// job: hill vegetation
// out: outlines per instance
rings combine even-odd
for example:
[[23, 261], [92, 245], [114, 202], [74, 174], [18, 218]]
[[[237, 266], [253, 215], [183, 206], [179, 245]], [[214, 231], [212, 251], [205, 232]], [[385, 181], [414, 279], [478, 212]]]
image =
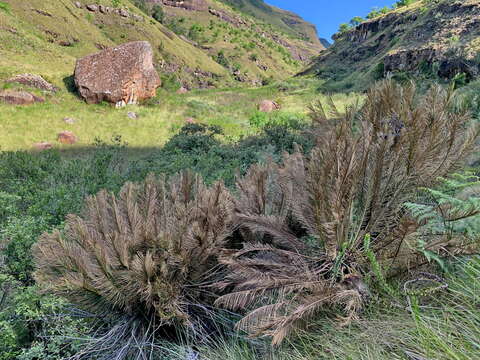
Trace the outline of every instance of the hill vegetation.
[[[273, 7], [261, 0], [170, 0], [28, 1], [0, 0], [0, 94], [27, 91], [36, 102], [30, 105], [0, 104], [0, 360], [165, 360], [379, 360], [470, 360], [478, 357], [480, 330], [480, 95], [478, 48], [480, 1], [474, 0], [398, 1], [393, 7], [376, 10], [343, 26], [331, 48], [324, 50], [313, 27], [294, 14]], [[71, 76], [76, 58], [131, 40], [148, 40], [153, 46], [155, 66], [163, 82], [154, 97], [135, 105], [87, 104], [78, 94]], [[37, 84], [6, 81], [11, 76], [25, 72], [41, 75], [23, 76]], [[60, 143], [59, 132], [75, 134], [76, 144]], [[304, 76], [294, 76], [307, 65]]]
[[388, 8], [370, 13], [366, 20], [357, 16], [348, 24], [343, 24], [339, 32], [334, 37], [336, 43], [326, 51], [321, 53], [314, 63], [304, 74], [314, 74], [323, 79], [329, 80], [328, 89], [346, 91], [366, 89], [371, 82], [391, 75], [399, 81], [407, 81], [411, 79], [421, 79], [425, 84], [433, 80], [443, 82], [455, 81], [456, 86], [462, 86], [478, 78], [480, 69], [478, 37], [480, 29], [478, 21], [480, 12], [480, 4], [477, 0], [459, 1], [450, 0], [434, 1], [424, 1], [398, 2], [393, 9]]
[[0, 30], [2, 58], [0, 64], [0, 80], [20, 72], [36, 72], [61, 86], [64, 79], [71, 75], [75, 59], [112, 45], [138, 40], [148, 40], [154, 49], [156, 66], [165, 77], [174, 79], [177, 84], [187, 87], [214, 87], [244, 83], [258, 85], [274, 79], [284, 78], [300, 70], [303, 63], [323, 48], [316, 37], [314, 42], [300, 39], [298, 35], [283, 33], [277, 27], [235, 11], [223, 4], [207, 0], [201, 10], [192, 10], [174, 6], [152, 5], [148, 2], [124, 0], [115, 2], [109, 0], [95, 1], [94, 4], [125, 11], [122, 16], [121, 12], [91, 11], [85, 7], [93, 2], [81, 1], [81, 8], [76, 7], [72, 0], [19, 2], [10, 0], [2, 2], [3, 6], [0, 12], [2, 26]]

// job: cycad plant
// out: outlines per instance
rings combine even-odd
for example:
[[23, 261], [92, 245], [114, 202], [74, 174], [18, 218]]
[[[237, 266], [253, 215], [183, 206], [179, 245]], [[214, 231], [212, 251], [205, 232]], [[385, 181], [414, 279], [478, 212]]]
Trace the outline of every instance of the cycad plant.
[[143, 358], [146, 344], [152, 345], [155, 332], [163, 327], [188, 328], [200, 332], [205, 319], [210, 316], [209, 311], [213, 298], [206, 285], [212, 280], [217, 266], [217, 255], [221, 248], [225, 247], [231, 224], [232, 201], [229, 193], [220, 182], [208, 188], [199, 176], [186, 172], [167, 181], [163, 178], [148, 177], [146, 181], [140, 184], [128, 183], [124, 185], [118, 196], [104, 191], [87, 199], [83, 215], [70, 215], [66, 221], [65, 230], [43, 235], [34, 250], [37, 267], [35, 275], [39, 284], [48, 290], [63, 296], [82, 309], [114, 321], [114, 325], [106, 335], [97, 339], [104, 342], [92, 347], [92, 351], [105, 350], [98, 353], [95, 358]]
[[220, 288], [229, 289], [230, 293], [219, 298], [216, 303], [232, 309], [246, 311], [246, 315], [238, 326], [254, 335], [273, 336], [273, 343], [278, 344], [289, 334], [329, 307], [344, 306], [347, 321], [355, 316], [370, 291], [362, 280], [363, 275], [370, 272], [372, 254], [384, 270], [390, 273], [416, 266], [416, 256], [410, 261], [399, 261], [405, 253], [411, 254], [410, 240], [420, 225], [404, 204], [415, 198], [418, 188], [434, 185], [439, 177], [443, 177], [459, 166], [472, 149], [479, 133], [467, 111], [456, 109], [454, 93], [436, 86], [420, 99], [413, 85], [403, 87], [391, 81], [383, 81], [369, 91], [361, 110], [349, 109], [342, 116], [335, 109], [336, 124], [328, 122], [322, 107], [318, 105], [312, 107], [312, 118], [316, 124], [318, 144], [307, 158], [299, 151], [285, 157], [282, 165], [255, 166], [238, 184], [238, 196], [236, 202], [236, 221], [246, 242], [243, 249], [235, 253], [227, 252], [222, 261], [230, 270], [230, 276], [217, 284]]

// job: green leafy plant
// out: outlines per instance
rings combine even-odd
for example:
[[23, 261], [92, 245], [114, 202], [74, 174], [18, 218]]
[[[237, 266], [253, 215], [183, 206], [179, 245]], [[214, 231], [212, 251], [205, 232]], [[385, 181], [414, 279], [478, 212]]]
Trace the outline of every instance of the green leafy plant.
[[477, 252], [477, 244], [480, 232], [480, 178], [472, 172], [454, 174], [447, 178], [442, 178], [437, 188], [423, 188], [416, 202], [410, 202], [405, 205], [421, 225], [418, 231], [417, 245], [413, 244], [425, 258], [429, 262], [433, 261], [446, 271], [444, 258], [460, 254], [473, 253]]
[[165, 13], [162, 6], [158, 4], [155, 4], [152, 8], [152, 17], [159, 22], [163, 24], [165, 23]]
[[6, 13], [10, 13], [10, 5], [7, 3], [3, 1], [0, 1], [0, 10], [6, 12]]

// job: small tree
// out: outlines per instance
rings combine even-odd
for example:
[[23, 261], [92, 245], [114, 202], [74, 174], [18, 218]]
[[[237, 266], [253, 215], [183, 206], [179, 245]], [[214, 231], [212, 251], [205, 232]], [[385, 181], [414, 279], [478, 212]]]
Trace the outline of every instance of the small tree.
[[344, 33], [351, 29], [351, 26], [350, 25], [346, 23], [342, 23], [341, 25], [340, 23], [339, 29], [339, 33], [343, 34]]
[[354, 27], [358, 26], [359, 25], [363, 22], [364, 22], [364, 19], [362, 17], [358, 16], [355, 17], [351, 19], [349, 24]]

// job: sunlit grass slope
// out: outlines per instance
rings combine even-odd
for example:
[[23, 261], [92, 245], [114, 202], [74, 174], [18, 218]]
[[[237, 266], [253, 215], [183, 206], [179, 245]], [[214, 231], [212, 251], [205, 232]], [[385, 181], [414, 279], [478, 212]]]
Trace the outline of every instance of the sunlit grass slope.
[[[0, 150], [31, 149], [33, 144], [39, 142], [51, 142], [56, 147], [63, 147], [56, 142], [57, 133], [64, 130], [74, 131], [80, 141], [74, 146], [83, 146], [92, 144], [96, 138], [107, 141], [117, 135], [122, 135], [122, 140], [135, 147], [151, 147], [160, 146], [182, 126], [187, 118], [193, 118], [198, 122], [222, 126], [227, 136], [237, 137], [255, 131], [249, 124], [249, 120], [257, 111], [260, 100], [273, 100], [282, 105], [281, 114], [293, 114], [305, 117], [308, 111], [307, 106], [313, 100], [326, 97], [316, 92], [318, 82], [306, 80], [295, 81], [284, 82], [261, 88], [241, 89], [197, 90], [182, 95], [160, 89], [156, 97], [144, 105], [116, 109], [109, 104], [88, 105], [76, 95], [65, 90], [61, 90], [56, 94], [43, 94], [34, 90], [36, 94], [46, 97], [46, 102], [28, 106], [15, 106], [0, 104]], [[334, 101], [340, 109], [356, 100], [357, 96], [340, 94], [334, 96]], [[66, 117], [73, 118], [76, 122], [69, 125], [62, 120]], [[137, 120], [127, 117], [128, 112], [135, 112], [138, 116]]]

